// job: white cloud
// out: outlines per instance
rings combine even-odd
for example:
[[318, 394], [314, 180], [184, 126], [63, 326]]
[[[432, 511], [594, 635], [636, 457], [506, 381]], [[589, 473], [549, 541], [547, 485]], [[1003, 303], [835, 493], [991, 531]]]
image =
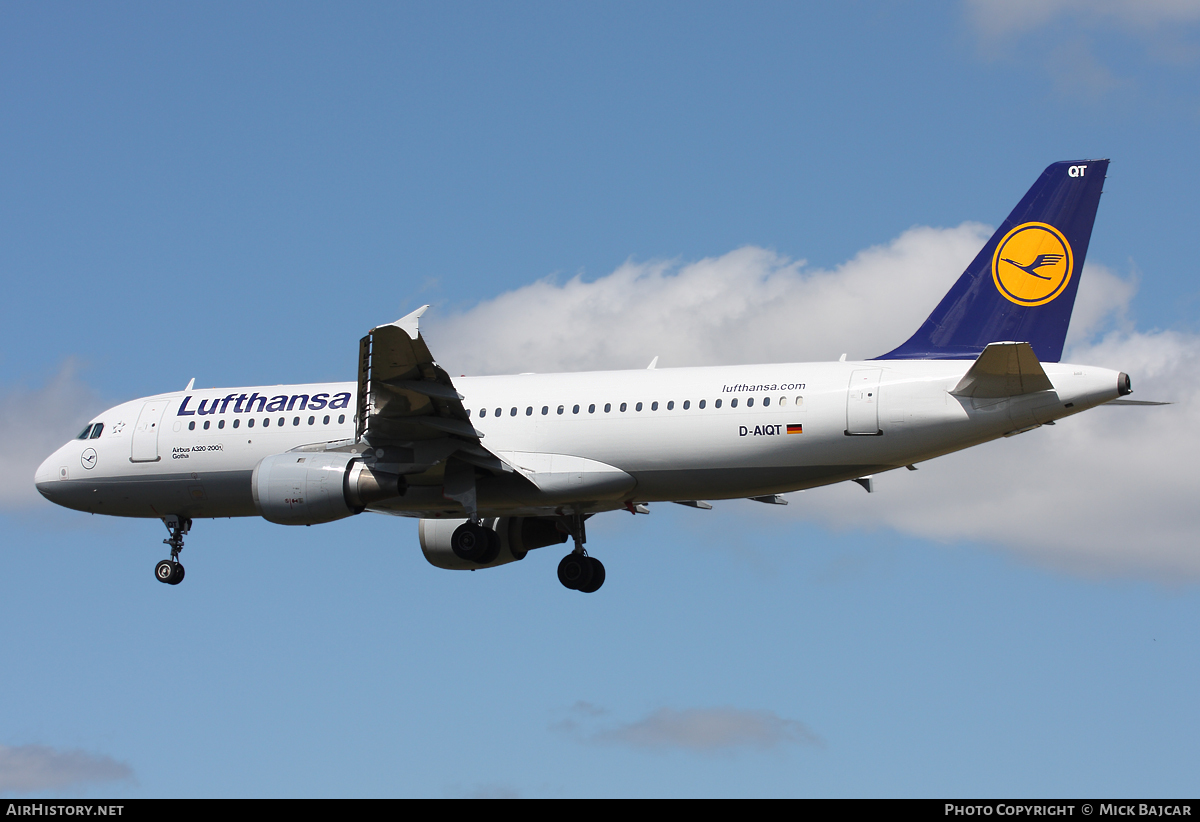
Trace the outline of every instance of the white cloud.
[[422, 327], [437, 357], [455, 373], [475, 374], [641, 368], [660, 355], [659, 367], [836, 359], [844, 351], [852, 358], [878, 356], [903, 342], [915, 330], [990, 235], [990, 228], [970, 222], [950, 229], [915, 227], [887, 245], [869, 248], [833, 271], [816, 270], [769, 250], [751, 246], [695, 262], [627, 262], [611, 274], [587, 283], [580, 276], [558, 284], [549, 278], [498, 296], [450, 318], [427, 314]]
[[9, 387], [0, 392], [0, 440], [6, 444], [0, 451], [0, 509], [17, 509], [29, 507], [41, 501], [34, 485], [34, 473], [43, 460], [72, 436], [76, 435], [93, 415], [104, 407], [101, 401], [76, 375], [74, 365], [68, 361], [50, 381], [40, 388]]
[[708, 754], [746, 749], [770, 750], [791, 744], [824, 746], [824, 741], [801, 722], [784, 718], [769, 710], [744, 710], [731, 707], [675, 709], [663, 707], [637, 721], [602, 730], [589, 738], [591, 742], [606, 744], [617, 744], [637, 749], [654, 750], [682, 749]]
[[1183, 24], [1200, 20], [1200, 3], [1195, 0], [966, 0], [965, 6], [973, 23], [982, 33], [994, 36], [1032, 30], [1067, 16], [1080, 20], [1150, 29], [1166, 25]]
[[50, 747], [38, 745], [8, 746], [0, 745], [0, 791], [19, 793], [54, 792], [80, 788], [82, 785], [133, 780], [134, 776], [130, 766], [106, 756], [78, 750], [61, 751]]
[[[1125, 76], [1117, 76], [1096, 52], [1096, 44], [1114, 39], [1134, 39], [1153, 62], [1191, 69], [1200, 53], [1196, 35], [1200, 33], [1200, 0], [966, 0], [964, 7], [969, 24], [977, 36], [981, 53], [987, 58], [1040, 65], [1048, 72], [1058, 93], [1065, 98], [1098, 100], [1107, 93], [1119, 89], [1134, 90], [1153, 79], [1137, 61], [1124, 61]], [[1114, 52], [1101, 47], [1101, 53], [1108, 55]]]
[[[844, 527], [884, 527], [931, 539], [985, 542], [1081, 575], [1122, 575], [1167, 580], [1200, 580], [1200, 551], [1193, 546], [1200, 521], [1193, 467], [1200, 459], [1200, 390], [1190, 376], [1200, 369], [1200, 337], [1174, 332], [1138, 332], [1124, 317], [1137, 285], [1103, 266], [1089, 263], [1083, 274], [1068, 342], [1067, 360], [1130, 372], [1138, 398], [1173, 401], [1170, 407], [1104, 407], [1041, 429], [922, 464], [918, 473], [883, 474], [869, 499], [855, 486], [818, 489], [795, 499], [787, 514]], [[901, 343], [917, 328], [990, 234], [982, 225], [966, 224], [953, 229], [913, 228], [890, 243], [865, 250], [832, 271], [813, 270], [768, 250], [750, 247], [694, 263], [629, 263], [597, 280], [542, 281], [505, 294], [428, 327], [431, 346], [444, 363], [471, 374], [645, 366], [654, 355], [661, 355], [660, 366], [833, 359], [846, 350], [852, 358], [878, 355]]]

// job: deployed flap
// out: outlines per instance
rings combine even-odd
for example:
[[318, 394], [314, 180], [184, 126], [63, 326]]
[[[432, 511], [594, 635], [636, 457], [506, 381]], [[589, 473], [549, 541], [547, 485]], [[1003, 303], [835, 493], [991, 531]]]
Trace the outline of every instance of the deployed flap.
[[555, 494], [572, 493], [591, 496], [597, 499], [619, 497], [632, 490], [636, 485], [636, 480], [624, 471], [605, 463], [577, 456], [546, 453], [501, 451], [496, 454], [544, 492]]
[[950, 393], [956, 396], [978, 398], [1004, 398], [1053, 389], [1053, 385], [1047, 376], [1029, 343], [1023, 342], [995, 342], [988, 345], [957, 385]]
[[451, 436], [478, 445], [482, 435], [475, 430], [448, 374], [435, 362], [418, 329], [418, 319], [429, 306], [424, 306], [393, 323], [372, 329], [361, 341], [358, 386], [357, 438], [373, 445], [441, 438]]

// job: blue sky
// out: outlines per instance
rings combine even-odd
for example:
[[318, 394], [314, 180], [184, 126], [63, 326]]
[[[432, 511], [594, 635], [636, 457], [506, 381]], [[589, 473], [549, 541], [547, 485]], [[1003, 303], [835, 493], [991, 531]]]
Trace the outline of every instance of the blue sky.
[[[1193, 234], [1200, 219], [1200, 4], [1192, 2], [977, 2], [932, 4], [612, 4], [9, 4], [0, 10], [0, 392], [0, 580], [0, 793], [156, 796], [1117, 796], [1194, 795], [1200, 741], [1200, 552], [1195, 549], [1200, 345]], [[589, 548], [609, 569], [604, 590], [584, 598], [557, 585], [553, 549], [486, 573], [447, 573], [424, 563], [413, 522], [372, 515], [296, 530], [252, 519], [197, 522], [184, 550], [188, 581], [170, 589], [151, 579], [166, 531], [157, 522], [95, 518], [51, 506], [32, 491], [32, 469], [98, 409], [176, 387], [352, 379], [360, 335], [426, 302], [425, 335], [452, 373], [683, 365], [874, 356], [904, 341], [1048, 162], [1093, 157], [1112, 158], [1071, 333], [1069, 358], [1130, 372], [1139, 398], [1175, 401], [1165, 409], [1106, 409], [879, 479], [870, 498], [852, 483], [793, 495], [787, 508], [728, 501], [707, 512], [657, 504], [650, 516], [606, 515], [589, 522]]]

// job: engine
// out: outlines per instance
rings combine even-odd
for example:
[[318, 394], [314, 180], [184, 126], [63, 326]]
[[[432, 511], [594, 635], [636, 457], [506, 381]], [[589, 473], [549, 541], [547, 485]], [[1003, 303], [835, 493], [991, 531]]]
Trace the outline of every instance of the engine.
[[554, 518], [524, 517], [501, 517], [481, 520], [480, 524], [493, 533], [497, 542], [494, 556], [485, 556], [484, 561], [477, 562], [462, 558], [452, 549], [452, 537], [457, 528], [468, 521], [463, 519], [420, 519], [419, 524], [419, 535], [421, 547], [427, 561], [438, 568], [462, 570], [496, 566], [523, 559], [529, 550], [567, 542], [568, 534], [559, 528]]
[[336, 452], [289, 452], [264, 458], [255, 468], [252, 477], [252, 492], [255, 508], [264, 519], [278, 524], [309, 525], [332, 521], [360, 513], [370, 504], [403, 495], [405, 487], [403, 478], [398, 475], [374, 471], [356, 455]]

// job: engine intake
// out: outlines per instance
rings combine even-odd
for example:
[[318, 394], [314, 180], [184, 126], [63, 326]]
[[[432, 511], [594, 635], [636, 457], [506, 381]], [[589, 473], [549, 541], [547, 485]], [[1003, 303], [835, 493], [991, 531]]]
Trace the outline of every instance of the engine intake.
[[398, 475], [375, 471], [356, 455], [326, 452], [289, 452], [264, 458], [255, 468], [252, 477], [252, 494], [255, 508], [263, 518], [275, 523], [293, 525], [307, 525], [328, 522], [360, 513], [370, 504], [402, 495], [405, 489], [404, 479]]

